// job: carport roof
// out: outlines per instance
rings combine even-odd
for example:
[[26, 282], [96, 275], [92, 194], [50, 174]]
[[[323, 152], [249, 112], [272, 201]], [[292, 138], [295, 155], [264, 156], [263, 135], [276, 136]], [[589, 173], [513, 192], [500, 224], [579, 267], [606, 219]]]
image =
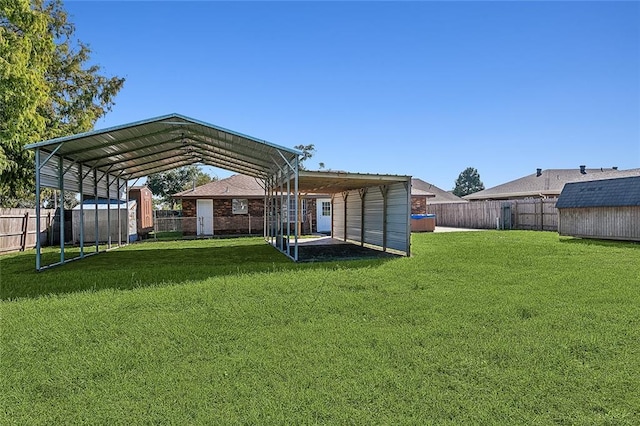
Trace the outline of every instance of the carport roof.
[[133, 179], [183, 166], [195, 164], [204, 164], [264, 179], [280, 168], [284, 168], [288, 162], [292, 163], [301, 152], [175, 113], [118, 126], [45, 141], [27, 145], [26, 149], [40, 149], [46, 153], [54, 154], [67, 160], [128, 179]]
[[365, 174], [357, 173], [322, 171], [299, 171], [299, 192], [304, 193], [315, 193], [334, 194], [357, 189], [377, 186], [400, 182], [411, 183], [411, 177], [402, 175]]

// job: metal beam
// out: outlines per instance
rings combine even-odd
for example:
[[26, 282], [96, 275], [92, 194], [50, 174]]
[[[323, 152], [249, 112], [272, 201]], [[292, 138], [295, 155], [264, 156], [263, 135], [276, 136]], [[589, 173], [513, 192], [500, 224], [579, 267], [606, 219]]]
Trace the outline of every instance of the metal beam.
[[168, 165], [158, 166], [154, 166], [142, 169], [131, 173], [127, 173], [125, 177], [128, 179], [133, 179], [164, 171], [169, 170], [183, 166], [198, 163], [192, 159], [186, 160], [187, 159]]
[[221, 158], [213, 156], [206, 152], [200, 151], [196, 151], [197, 157], [205, 158], [210, 162], [215, 163], [212, 165], [218, 166], [229, 169], [235, 168], [234, 172], [235, 171], [240, 171], [247, 174], [252, 175], [258, 175], [262, 177], [267, 174], [261, 170], [257, 170], [240, 162], [236, 162], [235, 160], [230, 160], [225, 158]]
[[[84, 194], [83, 181], [82, 177], [79, 181], [80, 203], [80, 209], [79, 232], [80, 258], [84, 257], [84, 207], [83, 209], [84, 203]], [[78, 171], [80, 178], [82, 175], [83, 163], [78, 164]]]
[[60, 262], [64, 263], [65, 258], [64, 243], [64, 184], [63, 161], [64, 163], [63, 157], [59, 156], [59, 164], [58, 185], [60, 189], [59, 212], [59, 227], [60, 249]]
[[60, 148], [63, 145], [58, 145], [46, 158], [41, 164], [36, 163], [36, 166], [39, 171], [56, 153]]
[[269, 164], [269, 162], [264, 160], [265, 157], [255, 156], [255, 151], [251, 152], [247, 152], [237, 147], [233, 147], [233, 149], [229, 149], [218, 146], [210, 142], [197, 137], [191, 137], [188, 139], [199, 145], [203, 144], [210, 150], [224, 156], [241, 156], [244, 161], [249, 162], [253, 162], [253, 164], [260, 165], [263, 167], [267, 167]]
[[36, 220], [36, 270], [39, 271], [41, 270], [41, 212], [40, 201], [41, 191], [40, 184], [41, 186], [40, 178], [40, 157], [41, 153], [39, 148], [35, 148], [35, 198]]

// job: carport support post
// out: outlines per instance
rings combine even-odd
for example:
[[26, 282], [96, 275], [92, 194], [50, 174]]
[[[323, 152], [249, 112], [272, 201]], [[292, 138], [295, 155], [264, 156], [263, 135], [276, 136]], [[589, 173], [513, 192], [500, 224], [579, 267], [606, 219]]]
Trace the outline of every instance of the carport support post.
[[[122, 223], [120, 211], [120, 192], [121, 188], [120, 177], [118, 176], [116, 180], [117, 188], [117, 206], [118, 204], [117, 217], [118, 239], [118, 246], [119, 248], [122, 244]], [[154, 227], [155, 225], [155, 217], [154, 218]], [[154, 210], [154, 214], [155, 216], [155, 211]]]
[[[109, 178], [109, 174], [106, 175], [107, 195], [107, 232], [108, 236], [107, 237], [107, 249], [111, 249], [111, 227], [110, 229], [111, 221], [111, 211], [110, 207], [111, 197], [111, 183]], [[118, 211], [119, 209], [119, 202], [118, 204]]]
[[[129, 234], [130, 226], [129, 219], [130, 221], [129, 212], [129, 182], [127, 178], [125, 185], [125, 210], [126, 218], [125, 222], [126, 224], [125, 241], [125, 245], [128, 245], [130, 241]], [[120, 215], [120, 210], [119, 213]]]
[[287, 219], [286, 223], [287, 227], [286, 234], [287, 232], [287, 242], [286, 246], [287, 254], [291, 256], [290, 244], [291, 228], [291, 220], [292, 214], [297, 212], [291, 212], [291, 181], [290, 174], [287, 178]]
[[387, 207], [388, 201], [387, 197], [388, 185], [381, 185], [380, 188], [383, 199], [383, 251], [387, 251]]
[[361, 188], [360, 190], [359, 188], [359, 193], [361, 201], [361, 207], [360, 238], [361, 246], [364, 246], [365, 234], [365, 197], [367, 192], [367, 188]]
[[284, 185], [283, 181], [284, 177], [282, 171], [280, 171], [280, 208], [279, 212], [280, 212], [279, 226], [280, 230], [280, 234], [278, 239], [278, 243], [280, 247], [280, 250], [284, 252], [284, 231], [283, 214], [284, 208], [283, 210], [284, 202]]
[[59, 226], [60, 248], [60, 263], [64, 263], [65, 256], [64, 249], [64, 180], [63, 161], [63, 157], [59, 156], [59, 162], [58, 185], [60, 189], [59, 212], [59, 219], [60, 221]]
[[294, 187], [295, 205], [295, 210], [296, 224], [294, 234], [294, 260], [298, 262], [298, 244], [299, 230], [300, 218], [299, 213], [300, 209], [299, 194], [299, 158], [300, 157], [296, 156], [294, 165], [295, 167], [294, 173], [295, 173]]
[[94, 226], [95, 252], [98, 253], [99, 251], [99, 241], [98, 212], [98, 188], [97, 169], [93, 169], [94, 181], [94, 208], [95, 206], [94, 216], [95, 222]]
[[83, 258], [84, 256], [84, 218], [83, 203], [84, 199], [83, 182], [83, 171], [82, 162], [78, 166], [79, 185], [80, 199], [80, 204], [79, 235], [80, 253], [80, 257]]
[[349, 193], [347, 192], [343, 192], [342, 194], [344, 202], [344, 227], [343, 232], [344, 230], [343, 240], [346, 241], [347, 239], [347, 212], [348, 214], [347, 207], [347, 201]]
[[412, 179], [409, 177], [407, 182], [405, 184], [405, 188], [407, 192], [407, 202], [408, 210], [407, 215], [406, 238], [406, 255], [409, 256], [411, 255], [411, 197]]
[[36, 270], [40, 272], [41, 258], [41, 216], [40, 197], [41, 193], [40, 184], [41, 186], [40, 177], [40, 149], [36, 147], [35, 154], [35, 199], [36, 221]]

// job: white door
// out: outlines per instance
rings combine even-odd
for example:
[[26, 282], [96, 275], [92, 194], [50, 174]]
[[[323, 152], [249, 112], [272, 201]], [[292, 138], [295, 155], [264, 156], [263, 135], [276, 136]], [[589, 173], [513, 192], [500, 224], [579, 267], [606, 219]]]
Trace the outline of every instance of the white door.
[[197, 201], [197, 235], [213, 235], [213, 200], [199, 199]]
[[325, 233], [327, 232], [331, 232], [331, 199], [317, 199], [317, 232], [321, 232]]

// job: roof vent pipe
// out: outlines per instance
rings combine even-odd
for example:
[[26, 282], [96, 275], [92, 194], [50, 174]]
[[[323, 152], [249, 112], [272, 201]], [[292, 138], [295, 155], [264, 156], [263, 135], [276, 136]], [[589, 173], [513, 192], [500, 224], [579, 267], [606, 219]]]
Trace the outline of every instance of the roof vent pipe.
[[584, 165], [580, 165], [580, 173], [582, 174], [586, 174], [586, 166]]
[[538, 177], [542, 175], [542, 170], [541, 168], [537, 168], [536, 171], [536, 177]]

